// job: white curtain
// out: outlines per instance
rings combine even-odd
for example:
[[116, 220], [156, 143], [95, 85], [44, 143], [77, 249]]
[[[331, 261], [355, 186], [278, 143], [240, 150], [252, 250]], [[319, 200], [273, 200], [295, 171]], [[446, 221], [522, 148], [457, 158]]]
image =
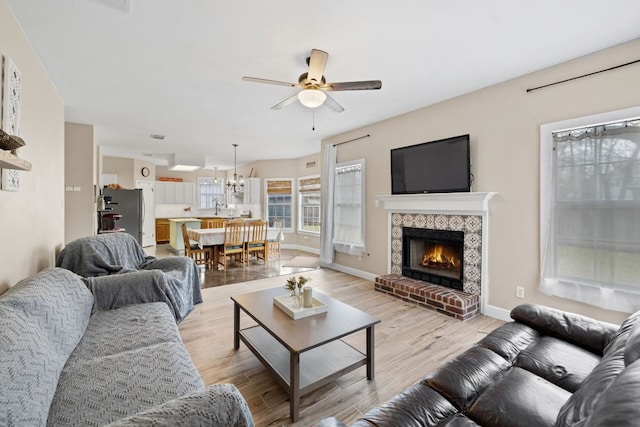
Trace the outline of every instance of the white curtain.
[[352, 255], [362, 255], [364, 251], [364, 194], [363, 190], [364, 160], [337, 166], [335, 176], [334, 213], [334, 247], [336, 251], [343, 252]]
[[335, 255], [333, 244], [333, 217], [335, 171], [337, 152], [337, 147], [332, 144], [324, 145], [323, 154], [323, 170], [321, 180], [321, 216], [320, 245], [320, 255], [319, 259], [320, 265], [329, 265], [333, 263]]
[[541, 205], [549, 207], [541, 213], [544, 230], [540, 288], [543, 293], [571, 299], [608, 309], [625, 312], [633, 312], [640, 309], [640, 119], [559, 132], [553, 135], [553, 149], [551, 153], [551, 185]]

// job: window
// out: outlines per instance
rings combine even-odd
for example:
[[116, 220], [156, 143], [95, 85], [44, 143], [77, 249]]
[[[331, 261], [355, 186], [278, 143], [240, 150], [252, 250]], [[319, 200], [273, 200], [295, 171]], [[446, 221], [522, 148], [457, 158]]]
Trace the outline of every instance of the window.
[[547, 195], [543, 192], [541, 201], [542, 235], [541, 251], [542, 269], [541, 290], [547, 294], [556, 295], [619, 311], [635, 311], [640, 303], [640, 118], [550, 132], [548, 144], [553, 145], [548, 156], [550, 181], [540, 185], [547, 188]]
[[300, 178], [298, 184], [299, 190], [299, 214], [298, 231], [319, 234], [320, 232], [320, 222], [321, 196], [320, 192], [321, 188], [319, 176]]
[[356, 161], [338, 164], [335, 169], [334, 220], [334, 250], [354, 255], [363, 255], [365, 239], [364, 232], [365, 217], [364, 206], [364, 159]]
[[292, 197], [292, 179], [281, 179], [277, 180], [267, 179], [266, 183], [267, 193], [267, 204], [266, 208], [267, 214], [267, 220], [270, 227], [274, 225], [274, 220], [281, 220], [284, 230], [293, 230]]
[[218, 205], [224, 203], [224, 193], [223, 180], [210, 177], [198, 177], [198, 189], [200, 208], [203, 209], [216, 208], [216, 201]]

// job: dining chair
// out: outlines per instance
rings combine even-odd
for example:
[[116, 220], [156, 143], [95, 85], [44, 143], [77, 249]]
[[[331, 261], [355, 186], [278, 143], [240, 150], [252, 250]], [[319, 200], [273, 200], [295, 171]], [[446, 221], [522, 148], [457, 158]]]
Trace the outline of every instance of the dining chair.
[[186, 223], [182, 222], [181, 226], [184, 243], [185, 251], [185, 255], [193, 259], [197, 265], [203, 265], [207, 268], [213, 268], [213, 262], [214, 256], [212, 248], [208, 247], [203, 248], [195, 241], [189, 239], [188, 235], [188, 231]]
[[224, 228], [224, 224], [225, 220], [222, 218], [214, 218], [208, 220], [208, 228]]
[[222, 265], [226, 271], [226, 262], [228, 256], [233, 256], [236, 262], [238, 254], [244, 266], [244, 257], [245, 253], [244, 249], [245, 235], [245, 229], [243, 221], [235, 220], [224, 221], [223, 227], [224, 229], [224, 241], [222, 246], [220, 247], [218, 257], [218, 263]]
[[274, 220], [272, 223], [272, 228], [277, 228], [278, 232], [274, 238], [267, 240], [268, 250], [269, 256], [275, 256], [277, 253], [277, 257], [280, 258], [281, 254], [280, 241], [281, 243], [282, 220]]
[[[249, 263], [251, 254], [255, 254], [256, 260], [263, 259], [266, 265], [268, 258], [267, 235], [267, 223], [264, 221], [251, 221], [246, 224], [247, 230], [247, 237], [245, 247], [245, 263]], [[261, 253], [263, 257], [259, 257]]]

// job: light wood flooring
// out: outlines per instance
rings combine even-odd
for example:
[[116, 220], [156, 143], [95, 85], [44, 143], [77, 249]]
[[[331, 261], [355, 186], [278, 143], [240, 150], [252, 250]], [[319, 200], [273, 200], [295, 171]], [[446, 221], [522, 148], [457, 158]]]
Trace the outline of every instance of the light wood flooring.
[[[203, 302], [179, 326], [181, 336], [206, 385], [221, 382], [233, 383], [237, 386], [247, 401], [257, 427], [289, 425], [312, 426], [325, 417], [335, 416], [347, 424], [354, 422], [362, 413], [386, 401], [469, 347], [504, 322], [489, 317], [481, 316], [462, 322], [436, 312], [409, 304], [387, 295], [374, 291], [372, 282], [328, 269], [317, 269], [303, 273], [312, 279], [310, 283], [314, 289], [378, 317], [382, 322], [375, 327], [375, 381], [366, 381], [366, 367], [358, 368], [333, 382], [301, 398], [300, 420], [293, 425], [290, 420], [288, 396], [273, 377], [243, 343], [237, 351], [233, 349], [233, 303], [230, 297], [239, 294], [282, 286], [288, 276], [272, 277], [253, 281], [203, 289]], [[343, 339], [361, 351], [365, 351], [365, 330]], [[254, 322], [242, 312], [240, 325], [244, 327]]]

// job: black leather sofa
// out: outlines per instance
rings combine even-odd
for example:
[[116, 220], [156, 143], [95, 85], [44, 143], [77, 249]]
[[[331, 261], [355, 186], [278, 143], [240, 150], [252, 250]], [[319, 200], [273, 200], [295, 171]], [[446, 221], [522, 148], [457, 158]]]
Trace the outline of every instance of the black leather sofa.
[[[492, 332], [474, 346], [381, 406], [371, 409], [352, 425], [356, 427], [411, 426], [583, 426], [640, 426], [640, 312], [633, 314], [619, 326], [598, 321], [590, 318], [537, 305], [525, 304], [511, 310], [512, 322], [506, 323]], [[338, 419], [330, 418], [320, 421], [321, 427], [344, 426]]]

